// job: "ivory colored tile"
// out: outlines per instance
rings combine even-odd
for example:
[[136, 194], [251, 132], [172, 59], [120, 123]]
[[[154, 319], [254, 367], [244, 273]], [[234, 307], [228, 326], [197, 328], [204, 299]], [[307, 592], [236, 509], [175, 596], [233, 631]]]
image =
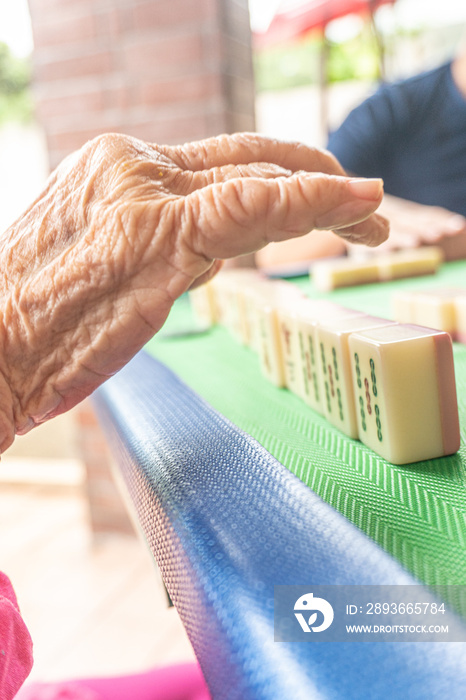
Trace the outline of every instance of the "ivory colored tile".
[[394, 319], [403, 323], [410, 323], [448, 332], [455, 340], [457, 336], [457, 328], [461, 323], [460, 319], [461, 299], [466, 298], [466, 288], [431, 288], [433, 289], [416, 290], [396, 292], [392, 297], [392, 311]]
[[299, 396], [305, 398], [307, 391], [307, 377], [304, 353], [304, 343], [301, 324], [303, 318], [309, 318], [312, 312], [315, 316], [320, 305], [324, 305], [328, 313], [330, 308], [335, 308], [336, 304], [314, 300], [304, 296], [299, 296], [298, 298], [294, 298], [288, 303], [281, 304], [278, 308], [278, 320], [284, 367], [285, 379], [285, 386]]
[[248, 318], [245, 312], [245, 299], [244, 294], [245, 290], [263, 282], [264, 278], [258, 271], [251, 269], [237, 269], [233, 268], [219, 273], [209, 284], [213, 292], [214, 303], [218, 322], [229, 330], [237, 341], [244, 344], [249, 344], [249, 331]]
[[401, 290], [392, 294], [391, 301], [391, 312], [394, 320], [401, 323], [415, 323], [415, 302], [416, 292], [409, 290]]
[[466, 343], [466, 296], [460, 296], [455, 298], [454, 303], [456, 318], [456, 325], [457, 323], [455, 339], [461, 343]]
[[257, 325], [258, 352], [261, 371], [265, 378], [278, 387], [285, 387], [285, 376], [281, 344], [278, 323], [277, 310], [273, 305], [267, 304], [259, 306], [256, 311]]
[[377, 262], [372, 259], [361, 260], [350, 258], [339, 258], [337, 259], [324, 260], [314, 263], [311, 269], [311, 278], [317, 290], [326, 292], [337, 288], [375, 282], [379, 279], [379, 272]]
[[420, 248], [377, 254], [362, 258], [353, 257], [325, 260], [313, 264], [311, 271], [311, 276], [317, 289], [321, 291], [330, 291], [336, 288], [430, 274], [435, 273], [444, 260], [444, 255], [440, 247], [428, 246]]
[[300, 364], [300, 353], [298, 331], [297, 324], [296, 309], [294, 305], [280, 307], [277, 313], [278, 329], [282, 351], [284, 378], [284, 385], [291, 391], [301, 397], [303, 393], [302, 383], [303, 381]]
[[259, 340], [257, 325], [257, 301], [258, 291], [262, 285], [256, 284], [254, 285], [247, 285], [241, 293], [242, 298], [241, 301], [242, 325], [243, 344], [251, 348], [253, 351], [258, 352]]
[[423, 275], [434, 274], [443, 262], [444, 256], [442, 249], [436, 246], [426, 246], [417, 248], [406, 249], [389, 253], [385, 255], [376, 255], [376, 259], [378, 267], [380, 280], [385, 281], [410, 277]]
[[193, 312], [196, 318], [201, 324], [209, 326], [215, 325], [218, 320], [212, 283], [208, 282], [188, 292], [189, 298]]
[[413, 322], [418, 325], [448, 332], [454, 337], [456, 336], [457, 326], [457, 315], [455, 301], [456, 298], [466, 295], [466, 290], [443, 288], [421, 291], [414, 297], [414, 315]]
[[324, 385], [322, 372], [318, 357], [318, 351], [317, 328], [319, 324], [330, 320], [346, 318], [363, 315], [361, 313], [326, 300], [319, 300], [307, 299], [297, 307], [296, 321], [299, 351], [299, 357], [302, 379], [301, 384], [302, 398], [311, 408], [321, 414], [323, 413], [323, 398]]
[[296, 369], [295, 365], [294, 344], [290, 335], [288, 344], [285, 331], [282, 342], [280, 330], [280, 310], [286, 314], [287, 310], [293, 310], [298, 303], [303, 299], [303, 294], [296, 286], [285, 282], [272, 282], [269, 288], [262, 288], [254, 301], [257, 327], [257, 342], [261, 371], [266, 378], [278, 387], [286, 387], [285, 352], [287, 359], [287, 371], [289, 377], [294, 376], [291, 383], [299, 381], [295, 378]]
[[323, 413], [327, 420], [351, 438], [358, 438], [358, 430], [348, 341], [351, 333], [390, 324], [394, 325], [391, 321], [368, 315], [362, 315], [354, 317], [337, 319], [317, 327], [318, 354], [323, 380], [324, 391], [323, 402]]
[[232, 332], [237, 341], [246, 346], [250, 346], [252, 341], [253, 331], [252, 325], [253, 321], [250, 312], [250, 299], [249, 290], [257, 290], [268, 285], [267, 279], [258, 271], [251, 269], [243, 269], [238, 271], [236, 276], [234, 294], [231, 301], [234, 312], [234, 320], [232, 328]]
[[460, 439], [456, 391], [451, 338], [448, 333], [406, 324], [399, 324], [354, 332], [349, 338], [353, 386], [357, 408], [358, 432], [360, 440], [390, 462], [400, 464], [435, 458], [454, 453], [459, 449]]

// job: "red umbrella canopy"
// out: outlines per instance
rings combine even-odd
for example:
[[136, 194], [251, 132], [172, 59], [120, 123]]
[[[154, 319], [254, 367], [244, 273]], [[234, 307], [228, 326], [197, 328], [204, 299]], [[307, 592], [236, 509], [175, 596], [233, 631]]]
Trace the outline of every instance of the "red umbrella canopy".
[[255, 34], [255, 42], [258, 47], [262, 47], [295, 39], [314, 29], [323, 29], [331, 21], [349, 14], [367, 14], [373, 12], [383, 4], [393, 4], [396, 0], [282, 0], [266, 32]]

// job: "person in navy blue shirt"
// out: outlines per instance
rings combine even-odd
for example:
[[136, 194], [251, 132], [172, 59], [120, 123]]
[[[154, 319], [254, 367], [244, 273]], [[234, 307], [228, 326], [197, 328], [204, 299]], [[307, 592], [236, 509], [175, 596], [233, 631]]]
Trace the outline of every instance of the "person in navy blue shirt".
[[385, 195], [381, 210], [391, 221], [391, 236], [385, 247], [396, 247], [434, 243], [443, 245], [447, 259], [466, 257], [466, 135], [466, 48], [463, 44], [454, 59], [436, 68], [397, 82], [383, 85], [348, 115], [339, 128], [330, 135], [327, 147], [338, 159], [347, 171], [355, 174], [373, 177], [375, 173], [384, 180]]
[[[383, 178], [385, 195], [379, 211], [390, 220], [390, 238], [373, 253], [392, 249], [425, 245], [440, 245], [447, 260], [466, 258], [466, 46], [463, 42], [453, 60], [436, 68], [397, 82], [382, 85], [348, 115], [339, 128], [330, 135], [327, 146], [348, 172], [359, 176]], [[256, 254], [257, 265], [270, 270], [303, 266], [316, 258], [347, 254], [348, 246], [329, 232], [325, 238], [306, 237], [268, 246]]]
[[449, 63], [402, 81], [383, 85], [371, 96], [351, 112], [339, 128], [329, 137], [328, 148], [339, 160], [348, 172], [371, 177], [382, 177], [386, 193], [423, 204], [440, 206], [466, 216], [466, 96], [455, 80], [454, 62]]

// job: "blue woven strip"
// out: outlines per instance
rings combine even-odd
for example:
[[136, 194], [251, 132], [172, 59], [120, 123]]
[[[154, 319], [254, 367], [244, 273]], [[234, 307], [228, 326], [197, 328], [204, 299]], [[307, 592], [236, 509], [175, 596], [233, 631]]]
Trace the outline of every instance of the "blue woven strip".
[[115, 453], [149, 545], [157, 561], [170, 594], [180, 614], [215, 700], [362, 700], [396, 697], [414, 700], [463, 699], [466, 682], [466, 650], [462, 644], [441, 643], [274, 643], [273, 638], [273, 585], [298, 584], [412, 584], [416, 582], [368, 538], [312, 492], [247, 434], [242, 432], [215, 411], [164, 366], [143, 352], [95, 394], [96, 407]]

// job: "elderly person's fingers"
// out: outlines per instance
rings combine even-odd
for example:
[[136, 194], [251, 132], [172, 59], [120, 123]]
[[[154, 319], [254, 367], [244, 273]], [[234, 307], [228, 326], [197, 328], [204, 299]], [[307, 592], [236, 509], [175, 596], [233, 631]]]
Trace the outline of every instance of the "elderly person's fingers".
[[329, 152], [322, 149], [310, 147], [298, 142], [283, 142], [254, 133], [240, 133], [231, 135], [225, 135], [183, 145], [163, 148], [164, 154], [175, 162], [181, 168], [192, 170], [204, 170], [231, 164], [238, 165], [261, 162], [266, 163], [273, 163], [294, 172], [301, 170], [341, 175], [346, 173], [333, 155]]
[[205, 170], [194, 171], [190, 170], [179, 170], [172, 181], [171, 190], [175, 193], [181, 195], [186, 195], [196, 190], [209, 185], [227, 181], [236, 178], [248, 178], [252, 177], [266, 179], [290, 176], [293, 172], [272, 163], [252, 163], [250, 164], [228, 165], [216, 167]]
[[382, 245], [389, 240], [389, 223], [386, 218], [374, 212], [372, 216], [365, 220], [348, 227], [337, 228], [333, 227], [333, 232], [349, 244], [354, 244], [359, 247], [363, 244], [372, 248]]
[[448, 216], [442, 220], [442, 226], [444, 234], [453, 236], [466, 233], [466, 218], [462, 215], [456, 213], [448, 212]]
[[173, 206], [182, 207], [181, 215], [190, 222], [186, 228], [191, 238], [190, 244], [194, 252], [208, 259], [233, 257], [249, 252], [254, 252], [268, 243], [302, 235], [316, 228], [332, 230], [342, 234], [346, 239], [376, 246], [388, 237], [388, 226], [385, 218], [371, 216], [378, 206], [383, 195], [381, 180], [367, 180], [303, 173], [286, 178], [262, 180], [252, 178], [232, 180], [196, 191], [181, 201], [174, 202]]
[[444, 237], [466, 233], [466, 218], [458, 214], [441, 207], [421, 204], [386, 194], [381, 205], [380, 212], [388, 218], [392, 225], [392, 235], [399, 234], [400, 239], [404, 235], [409, 235], [418, 240], [419, 245], [432, 243], [440, 240]]
[[190, 287], [215, 275], [224, 259], [254, 252], [270, 241], [278, 241], [300, 236], [315, 228], [336, 230], [342, 237], [375, 246], [387, 237], [387, 222], [374, 213], [383, 197], [382, 181], [345, 177], [332, 156], [303, 146], [283, 144], [253, 135], [235, 135], [177, 148], [157, 147], [123, 135], [110, 134], [91, 141], [59, 167], [30, 209], [0, 238], [0, 297], [0, 452], [9, 445], [14, 435], [72, 407], [123, 366], [164, 323], [174, 301]]
[[[427, 211], [423, 211], [423, 215], [418, 217], [417, 226], [417, 233], [422, 243], [427, 244], [434, 245], [442, 240], [443, 238], [466, 233], [466, 219], [460, 215], [441, 208], [433, 207], [427, 207]], [[413, 230], [416, 225], [416, 221], [413, 216], [411, 223]]]

